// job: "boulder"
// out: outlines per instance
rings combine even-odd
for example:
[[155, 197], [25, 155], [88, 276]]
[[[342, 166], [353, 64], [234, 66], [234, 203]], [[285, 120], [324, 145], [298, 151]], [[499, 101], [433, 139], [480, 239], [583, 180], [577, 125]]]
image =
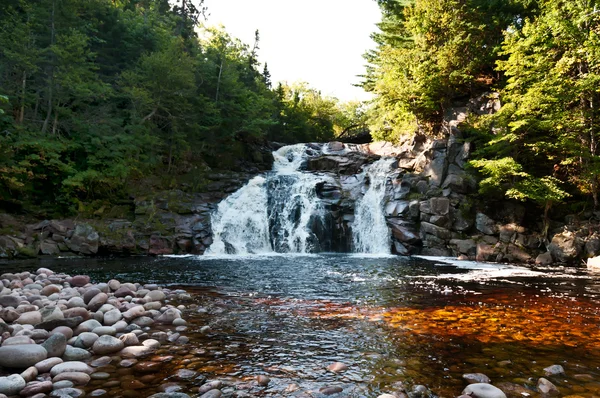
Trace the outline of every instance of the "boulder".
[[569, 231], [565, 231], [554, 236], [549, 246], [549, 250], [554, 261], [569, 264], [575, 262], [581, 254], [583, 250], [584, 244], [583, 240], [577, 236], [574, 232]]
[[497, 228], [494, 221], [483, 213], [476, 213], [475, 225], [477, 230], [484, 234], [489, 235], [493, 235], [497, 233]]
[[448, 198], [440, 197], [430, 198], [430, 205], [429, 207], [432, 214], [437, 215], [448, 215], [450, 211], [450, 202]]

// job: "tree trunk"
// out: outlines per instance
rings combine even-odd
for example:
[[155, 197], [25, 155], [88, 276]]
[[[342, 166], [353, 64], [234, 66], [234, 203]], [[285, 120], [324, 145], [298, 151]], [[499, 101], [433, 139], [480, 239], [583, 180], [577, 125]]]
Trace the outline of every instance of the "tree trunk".
[[[54, 58], [51, 54], [51, 64], [49, 70], [48, 100], [48, 107], [46, 117], [42, 129], [42, 134], [45, 134], [47, 131], [49, 123], [53, 110], [53, 101], [54, 79]], [[54, 0], [52, 4], [51, 21], [51, 45], [55, 45], [55, 16], [56, 0]]]
[[52, 133], [54, 135], [56, 135], [58, 123], [58, 115], [56, 111], [54, 114], [55, 115], [53, 124]]
[[223, 64], [224, 62], [222, 58], [221, 61], [218, 77], [217, 86], [216, 91], [215, 102], [218, 102], [219, 97], [220, 85], [223, 67]]
[[27, 76], [26, 72], [24, 70], [22, 80], [22, 86], [21, 105], [19, 117], [17, 122], [22, 125], [24, 120], [25, 106], [26, 88]]

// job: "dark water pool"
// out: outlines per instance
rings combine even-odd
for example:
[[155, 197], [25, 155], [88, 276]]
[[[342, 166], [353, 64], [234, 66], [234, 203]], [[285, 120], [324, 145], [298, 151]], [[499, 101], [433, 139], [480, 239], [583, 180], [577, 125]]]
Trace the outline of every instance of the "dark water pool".
[[[436, 396], [458, 396], [466, 384], [461, 377], [463, 373], [483, 372], [512, 396], [536, 395], [535, 386], [545, 367], [560, 363], [565, 369], [565, 375], [550, 378], [564, 395], [600, 396], [600, 278], [586, 271], [568, 269], [538, 270], [461, 263], [456, 266], [429, 259], [392, 257], [375, 258], [335, 255], [239, 258], [216, 258], [178, 257], [114, 259], [57, 259], [38, 262], [11, 262], [0, 265], [4, 271], [33, 270], [40, 266], [73, 274], [89, 274], [96, 282], [116, 278], [122, 281], [158, 283], [188, 289], [201, 310], [186, 311], [190, 326], [186, 334], [192, 340], [187, 347], [172, 347], [175, 357], [153, 381], [148, 378], [148, 395], [170, 378], [170, 372], [183, 367], [198, 371], [210, 379], [222, 379], [231, 385], [225, 396], [321, 396], [320, 388], [339, 385], [344, 391], [336, 396], [355, 397], [374, 397], [383, 392], [396, 392], [400, 382], [409, 389], [418, 384], [426, 385]], [[259, 374], [268, 375], [272, 381], [266, 389], [251, 388], [243, 383]], [[337, 375], [327, 371], [326, 366], [336, 361], [348, 364], [349, 370]], [[212, 328], [208, 335], [199, 332], [206, 324]], [[120, 396], [122, 389], [108, 390], [111, 396]]]

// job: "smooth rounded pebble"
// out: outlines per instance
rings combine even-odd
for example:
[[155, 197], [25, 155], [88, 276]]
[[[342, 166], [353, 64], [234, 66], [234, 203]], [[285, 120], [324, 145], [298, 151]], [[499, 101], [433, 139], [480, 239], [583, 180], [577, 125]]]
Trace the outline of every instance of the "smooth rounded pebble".
[[95, 342], [92, 347], [93, 352], [98, 355], [102, 355], [111, 354], [119, 351], [124, 348], [124, 342], [119, 339], [109, 335], [101, 335]]
[[26, 382], [19, 374], [15, 374], [5, 377], [0, 377], [0, 393], [9, 396], [16, 395], [26, 386]]
[[71, 361], [67, 362], [64, 362], [53, 367], [50, 372], [51, 376], [55, 376], [60, 373], [67, 372], [82, 372], [88, 374], [93, 373], [93, 368], [82, 362], [76, 361]]
[[0, 347], [0, 366], [8, 368], [27, 368], [47, 358], [48, 354], [45, 348], [40, 345], [32, 344], [26, 344], [24, 345], [12, 345]]
[[469, 395], [475, 398], [507, 398], [504, 392], [498, 388], [490, 384], [484, 383], [476, 383], [468, 385], [463, 391], [462, 395]]

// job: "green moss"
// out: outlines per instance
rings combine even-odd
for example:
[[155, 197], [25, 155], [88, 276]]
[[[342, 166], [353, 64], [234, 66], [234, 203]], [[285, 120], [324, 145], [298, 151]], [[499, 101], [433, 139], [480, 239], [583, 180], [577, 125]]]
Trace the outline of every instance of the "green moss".
[[35, 258], [37, 257], [37, 254], [35, 250], [30, 247], [17, 247], [17, 250], [18, 256], [22, 257]]

